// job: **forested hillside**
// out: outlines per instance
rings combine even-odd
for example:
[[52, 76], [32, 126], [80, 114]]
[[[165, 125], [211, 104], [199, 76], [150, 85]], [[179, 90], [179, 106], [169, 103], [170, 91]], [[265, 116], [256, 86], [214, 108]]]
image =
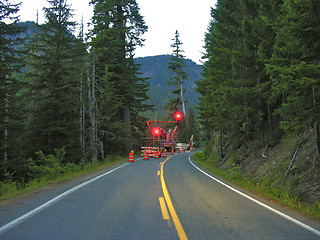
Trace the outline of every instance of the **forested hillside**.
[[[242, 0], [220, 0], [211, 13], [212, 18], [205, 40], [205, 52], [204, 78], [197, 83], [197, 91], [202, 95], [199, 104], [200, 119], [205, 135], [205, 153], [211, 160], [213, 165], [226, 167], [235, 174], [245, 173], [251, 176], [254, 183], [279, 198], [292, 198], [294, 202], [307, 201], [319, 206], [319, 194], [320, 138], [319, 126], [320, 122], [320, 27], [320, 2], [316, 0]], [[301, 160], [295, 163], [296, 158]]]
[[[170, 91], [171, 87], [167, 83], [169, 79], [173, 76], [172, 72], [168, 69], [168, 65], [170, 61], [170, 55], [162, 55], [158, 56], [143, 57], [135, 59], [136, 64], [141, 65], [140, 67], [141, 77], [148, 78], [148, 82], [150, 83], [150, 89], [148, 92], [149, 100], [146, 102], [155, 106], [153, 110], [147, 113], [148, 117], [157, 118], [160, 120], [166, 117], [167, 113], [164, 108], [168, 101], [172, 97]], [[185, 90], [184, 98], [187, 102], [186, 106], [188, 110], [197, 106], [199, 94], [195, 91], [196, 85], [196, 81], [199, 81], [201, 78], [202, 66], [197, 64], [189, 59], [185, 59], [185, 70], [188, 75], [188, 78], [183, 85], [183, 87], [186, 91]]]
[[319, 75], [320, 58], [319, 29], [318, 23], [319, 17], [316, 13], [320, 8], [319, 1], [293, 1], [289, 0], [269, 1], [243, 1], [225, 0], [218, 2], [216, 9], [212, 9], [212, 20], [205, 41], [206, 52], [205, 56], [207, 60], [204, 65], [204, 78], [198, 84], [197, 90], [201, 95], [200, 108], [201, 122], [206, 128], [208, 138], [213, 139], [212, 131], [218, 132], [220, 140], [220, 155], [223, 159], [225, 155], [224, 145], [229, 142], [233, 142], [233, 145], [241, 144], [241, 141], [255, 139], [260, 141], [264, 140], [274, 144], [279, 137], [285, 134], [302, 132], [311, 128], [315, 129], [317, 137], [316, 146], [320, 154], [319, 117], [320, 88]]

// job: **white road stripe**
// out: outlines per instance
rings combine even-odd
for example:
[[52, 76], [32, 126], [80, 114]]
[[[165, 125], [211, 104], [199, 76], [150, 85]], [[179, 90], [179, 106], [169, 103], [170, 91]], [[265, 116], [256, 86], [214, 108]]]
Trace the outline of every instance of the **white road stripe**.
[[233, 191], [252, 201], [265, 208], [288, 220], [311, 232], [319, 236], [320, 236], [320, 231], [317, 230], [295, 219], [275, 209], [274, 209], [267, 205], [245, 194], [234, 188], [219, 180], [205, 172], [199, 168], [191, 161], [191, 157], [192, 155], [189, 156], [189, 161], [194, 167], [205, 175], [224, 186]]
[[91, 183], [99, 179], [100, 178], [105, 176], [129, 164], [130, 163], [126, 163], [116, 168], [98, 176], [75, 187], [61, 194], [29, 212], [10, 222], [0, 228], [0, 236], [10, 229], [12, 229], [13, 228], [27, 219], [38, 213], [44, 209], [52, 205], [66, 196]]

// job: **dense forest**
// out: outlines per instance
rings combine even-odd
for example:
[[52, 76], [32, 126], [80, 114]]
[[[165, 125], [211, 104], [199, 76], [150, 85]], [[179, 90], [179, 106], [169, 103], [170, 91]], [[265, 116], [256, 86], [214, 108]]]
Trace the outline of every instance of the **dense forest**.
[[205, 46], [206, 52], [204, 56], [203, 79], [197, 83], [197, 90], [201, 95], [199, 105], [200, 119], [205, 135], [207, 153], [211, 153], [214, 145], [219, 145], [218, 151], [222, 160], [231, 148], [237, 148], [247, 141], [254, 140], [264, 144], [275, 145], [284, 135], [300, 133], [313, 128], [316, 133], [316, 140], [315, 144], [320, 154], [319, 118], [320, 90], [320, 33], [319, 22], [320, 2], [315, 0], [219, 0], [211, 13], [212, 18], [205, 39]]
[[147, 26], [139, 12], [139, 8], [135, 0], [120, 1], [109, 0], [107, 5], [103, 0], [93, 0], [89, 3], [94, 6], [94, 13], [91, 22], [91, 30], [84, 36], [82, 23], [78, 36], [74, 35], [76, 23], [71, 21], [72, 9], [66, 0], [50, 0], [47, 7], [43, 9], [46, 20], [44, 24], [28, 23], [19, 23], [19, 4], [13, 3], [9, 0], [1, 1], [0, 24], [0, 52], [1, 56], [0, 77], [0, 182], [15, 180], [25, 182], [41, 174], [59, 169], [67, 169], [79, 164], [104, 160], [107, 154], [118, 153], [127, 153], [140, 145], [140, 138], [144, 136], [145, 124], [145, 112], [153, 107], [146, 103], [149, 84], [145, 78], [138, 76], [139, 68], [133, 58], [135, 49], [143, 45], [142, 35], [147, 31]]

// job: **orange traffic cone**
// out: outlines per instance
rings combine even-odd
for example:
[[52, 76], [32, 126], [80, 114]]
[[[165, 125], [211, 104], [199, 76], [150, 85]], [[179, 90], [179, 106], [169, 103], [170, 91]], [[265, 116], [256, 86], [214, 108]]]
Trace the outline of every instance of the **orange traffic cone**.
[[180, 148], [176, 149], [178, 150], [178, 153], [180, 153]]
[[144, 152], [144, 160], [148, 160], [148, 153], [146, 149]]
[[172, 147], [171, 151], [171, 155], [174, 155], [174, 149]]
[[164, 150], [163, 155], [164, 158], [166, 158], [166, 150]]
[[159, 152], [157, 151], [155, 151], [155, 158], [158, 159], [159, 157]]
[[183, 153], [185, 153], [185, 148], [183, 148]]
[[134, 162], [134, 156], [133, 151], [129, 153], [129, 162]]

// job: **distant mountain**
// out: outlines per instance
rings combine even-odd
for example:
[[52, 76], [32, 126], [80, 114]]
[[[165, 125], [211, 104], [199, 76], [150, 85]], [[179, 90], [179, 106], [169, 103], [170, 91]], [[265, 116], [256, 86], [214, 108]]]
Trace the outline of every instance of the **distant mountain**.
[[[173, 98], [172, 93], [171, 95], [170, 90], [173, 86], [166, 85], [168, 81], [173, 75], [168, 67], [170, 60], [171, 55], [158, 55], [160, 56], [141, 57], [135, 59], [136, 63], [141, 65], [140, 67], [141, 77], [146, 77], [150, 78], [149, 80], [150, 86], [148, 103], [154, 105], [155, 109], [152, 113], [148, 113], [151, 117], [160, 119], [164, 118], [168, 114], [164, 111], [164, 107], [167, 103], [169, 99]], [[202, 71], [202, 66], [197, 64], [190, 59], [186, 59], [185, 62], [186, 68], [183, 70], [188, 74], [188, 78], [183, 85], [183, 88], [186, 90], [184, 94], [184, 99], [187, 101], [186, 106], [187, 110], [193, 108], [197, 105], [198, 101], [197, 97], [200, 96], [195, 91], [196, 86], [195, 82], [200, 80]]]

